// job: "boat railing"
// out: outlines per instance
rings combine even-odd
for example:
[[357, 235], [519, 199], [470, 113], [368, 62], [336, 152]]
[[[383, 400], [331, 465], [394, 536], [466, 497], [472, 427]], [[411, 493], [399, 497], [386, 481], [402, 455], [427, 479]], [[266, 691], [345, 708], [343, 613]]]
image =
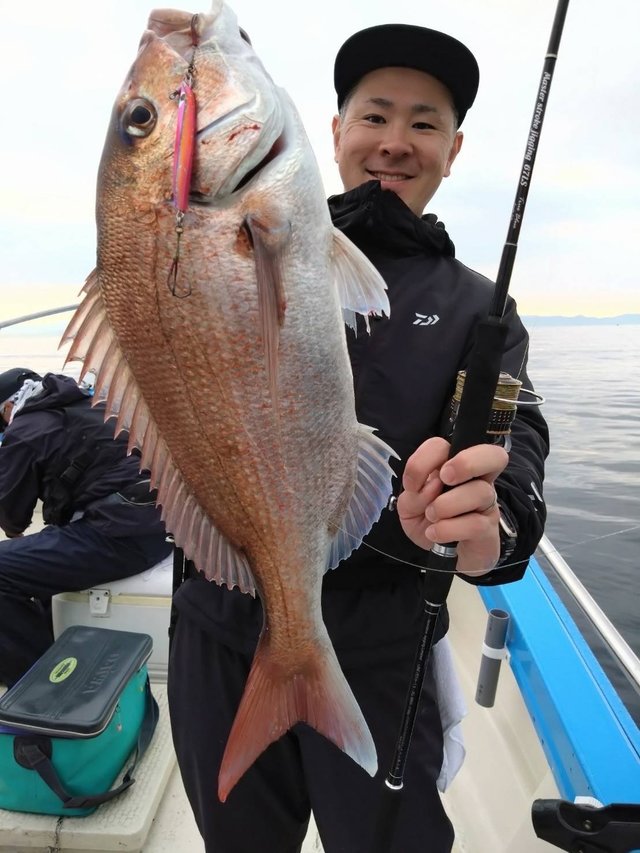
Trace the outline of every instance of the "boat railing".
[[72, 311], [78, 307], [78, 304], [74, 304], [40, 311], [2, 321], [0, 321], [0, 329], [42, 318]]
[[598, 633], [633, 685], [640, 691], [640, 660], [599, 606], [568, 564], [554, 547], [547, 536], [543, 536], [538, 546], [540, 551]]

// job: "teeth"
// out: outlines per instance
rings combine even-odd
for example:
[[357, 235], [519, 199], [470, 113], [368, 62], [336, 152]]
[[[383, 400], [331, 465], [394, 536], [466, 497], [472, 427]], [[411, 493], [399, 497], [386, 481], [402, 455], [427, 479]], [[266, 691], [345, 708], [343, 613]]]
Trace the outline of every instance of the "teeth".
[[408, 179], [410, 176], [402, 174], [391, 174], [375, 172], [370, 172], [374, 177], [379, 180], [388, 182], [401, 181]]

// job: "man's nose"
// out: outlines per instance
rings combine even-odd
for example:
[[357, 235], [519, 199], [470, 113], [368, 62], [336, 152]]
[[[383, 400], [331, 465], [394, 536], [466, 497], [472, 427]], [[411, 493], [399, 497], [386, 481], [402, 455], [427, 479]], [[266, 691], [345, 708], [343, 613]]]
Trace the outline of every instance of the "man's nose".
[[380, 151], [387, 156], [398, 157], [411, 153], [412, 148], [408, 133], [405, 128], [398, 127], [397, 125], [389, 124], [386, 128], [386, 132], [383, 138], [380, 142]]

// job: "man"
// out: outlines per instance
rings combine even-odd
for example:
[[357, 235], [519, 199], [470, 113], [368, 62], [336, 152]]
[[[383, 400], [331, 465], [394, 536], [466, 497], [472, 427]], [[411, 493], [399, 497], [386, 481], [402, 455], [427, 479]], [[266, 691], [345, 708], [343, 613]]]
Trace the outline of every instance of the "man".
[[[0, 373], [0, 431], [5, 428], [0, 451], [0, 525], [9, 539], [0, 542], [0, 682], [10, 686], [19, 679], [53, 642], [50, 614], [50, 598], [58, 592], [80, 590], [142, 572], [164, 558], [170, 551], [162, 521], [149, 490], [149, 476], [140, 472], [140, 458], [135, 454], [127, 455], [127, 435], [113, 439], [113, 423], [104, 423], [104, 404], [92, 407], [90, 394], [70, 377], [48, 373], [42, 378], [34, 371], [17, 368]], [[47, 526], [39, 532], [23, 536], [29, 526], [38, 500], [42, 501], [43, 518]]]
[[[462, 148], [460, 126], [476, 95], [479, 74], [475, 59], [464, 45], [444, 34], [418, 27], [388, 25], [357, 32], [339, 51], [334, 69], [339, 112], [333, 121], [335, 155], [346, 193], [328, 200], [334, 223], [371, 259], [387, 281], [391, 319], [372, 320], [372, 335], [348, 333], [358, 420], [371, 426], [399, 454], [397, 512], [386, 509], [360, 548], [325, 578], [322, 603], [324, 619], [342, 667], [373, 734], [380, 767], [374, 780], [332, 744], [302, 723], [269, 747], [242, 778], [223, 806], [217, 801], [216, 782], [222, 752], [243, 689], [261, 623], [260, 603], [193, 576], [174, 597], [179, 615], [170, 659], [169, 692], [174, 738], [182, 775], [207, 851], [218, 853], [299, 853], [312, 808], [326, 853], [364, 853], [371, 849], [384, 777], [390, 766], [417, 644], [424, 592], [423, 567], [431, 544], [457, 541], [459, 577], [474, 583], [495, 584], [520, 579], [541, 535], [546, 513], [540, 494], [549, 436], [539, 411], [517, 412], [509, 448], [488, 444], [469, 448], [448, 461], [449, 406], [458, 370], [466, 367], [477, 322], [487, 315], [494, 285], [455, 260], [453, 244], [433, 214], [420, 218]], [[442, 733], [433, 672], [427, 673], [406, 770], [393, 853], [449, 853], [454, 832], [441, 804], [436, 782], [442, 763]], [[528, 337], [510, 300], [505, 316], [509, 328], [502, 368], [531, 387], [525, 371]], [[448, 620], [444, 612], [435, 639], [445, 635]], [[438, 324], [421, 325], [417, 319], [438, 314]]]

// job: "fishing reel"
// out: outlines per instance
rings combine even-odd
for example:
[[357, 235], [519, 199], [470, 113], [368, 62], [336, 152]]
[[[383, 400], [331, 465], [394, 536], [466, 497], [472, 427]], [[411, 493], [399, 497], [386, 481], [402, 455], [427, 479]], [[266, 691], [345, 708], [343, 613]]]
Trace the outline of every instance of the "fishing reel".
[[[506, 372], [501, 372], [494, 396], [486, 432], [489, 437], [489, 443], [499, 444], [509, 451], [511, 441], [510, 437], [511, 427], [517, 413], [518, 406], [541, 406], [544, 402], [544, 398], [533, 390], [522, 387], [523, 383]], [[450, 403], [449, 424], [449, 435], [453, 432], [459, 409], [466, 378], [466, 370], [460, 370], [457, 375], [456, 387]], [[527, 394], [533, 396], [532, 400], [520, 399], [520, 394]]]

